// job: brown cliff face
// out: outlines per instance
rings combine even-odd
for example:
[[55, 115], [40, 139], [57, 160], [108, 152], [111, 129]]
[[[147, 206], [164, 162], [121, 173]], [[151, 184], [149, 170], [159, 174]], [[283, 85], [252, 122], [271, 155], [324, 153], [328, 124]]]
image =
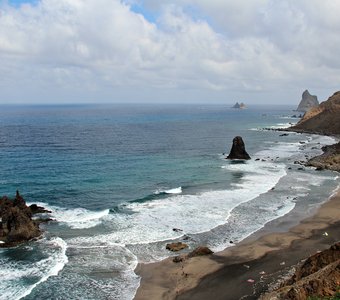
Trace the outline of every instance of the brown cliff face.
[[316, 133], [330, 135], [335, 135], [340, 134], [340, 90], [334, 94], [326, 101], [322, 102], [319, 106], [312, 108], [306, 112], [302, 119], [298, 123], [298, 124], [290, 128], [292, 131], [305, 132]]
[[311, 297], [336, 296], [340, 283], [340, 243], [337, 243], [329, 249], [316, 254], [310, 257], [301, 265], [297, 267], [295, 273], [290, 279], [283, 283], [279, 289], [275, 291], [262, 296], [260, 299], [265, 300], [278, 299], [305, 300]]

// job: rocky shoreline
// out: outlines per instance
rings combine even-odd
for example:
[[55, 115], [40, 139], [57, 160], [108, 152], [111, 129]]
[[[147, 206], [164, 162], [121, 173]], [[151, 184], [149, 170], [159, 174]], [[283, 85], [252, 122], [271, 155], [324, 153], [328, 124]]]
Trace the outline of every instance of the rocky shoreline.
[[11, 199], [6, 196], [0, 197], [0, 247], [2, 248], [15, 246], [33, 239], [39, 238], [42, 234], [39, 224], [50, 221], [52, 219], [46, 218], [41, 218], [33, 219], [34, 215], [51, 212], [35, 204], [28, 206], [23, 198], [17, 190], [15, 199]]
[[309, 160], [305, 163], [305, 166], [309, 166], [316, 167], [317, 170], [321, 170], [326, 169], [334, 171], [340, 172], [340, 142], [338, 143], [333, 145], [327, 146], [325, 146], [321, 149], [325, 152], [322, 155], [314, 157]]
[[[280, 283], [278, 288], [273, 292], [265, 294], [260, 297], [261, 300], [282, 299], [294, 299], [299, 300], [308, 299], [313, 296], [332, 297], [326, 299], [340, 299], [340, 243], [339, 240], [328, 249], [311, 256], [301, 263], [296, 266], [294, 274], [288, 279]], [[336, 92], [327, 100], [307, 111], [301, 120], [295, 125], [289, 128], [282, 130], [301, 133], [318, 134], [339, 137], [340, 131], [340, 124], [339, 120], [340, 110], [340, 92]], [[303, 165], [315, 168], [320, 171], [325, 169], [340, 172], [340, 142], [332, 145], [322, 147], [323, 154], [312, 158], [307, 161]], [[324, 235], [329, 236], [326, 231]]]
[[[340, 228], [339, 215], [340, 191], [334, 197], [323, 205], [315, 215], [302, 221], [287, 232], [277, 233], [269, 230], [267, 234], [263, 234], [264, 229], [254, 235], [259, 237], [253, 241], [251, 237], [240, 243], [221, 252], [189, 260], [178, 256], [174, 261], [169, 259], [150, 265], [139, 265], [135, 271], [142, 277], [141, 285], [136, 295], [135, 300], [157, 299], [202, 300], [211, 298], [224, 300], [247, 299], [275, 300], [284, 299], [298, 300], [315, 299], [340, 299]], [[304, 115], [297, 125], [278, 131], [283, 131], [334, 136], [339, 138], [340, 132], [340, 91]], [[312, 166], [319, 170], [327, 169], [340, 172], [340, 142], [334, 145], [322, 147], [323, 154], [302, 163], [307, 166]]]

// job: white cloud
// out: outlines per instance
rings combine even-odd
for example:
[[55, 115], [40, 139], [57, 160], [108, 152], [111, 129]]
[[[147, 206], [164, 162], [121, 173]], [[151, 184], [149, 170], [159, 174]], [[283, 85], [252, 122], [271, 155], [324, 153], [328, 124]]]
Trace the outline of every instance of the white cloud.
[[[306, 88], [325, 97], [336, 89], [339, 82], [340, 59], [337, 55], [340, 50], [340, 41], [336, 38], [340, 28], [340, 21], [336, 13], [340, 8], [340, 0], [306, 0], [292, 1], [257, 0], [249, 1], [215, 0], [177, 0], [173, 1], [135, 0], [122, 2], [118, 0], [41, 0], [35, 5], [26, 4], [16, 8], [9, 6], [3, 0], [0, 6], [0, 85], [2, 92], [0, 102], [26, 101], [135, 101], [142, 100], [158, 101], [176, 99], [195, 100], [227, 99], [251, 92], [253, 100], [272, 101], [273, 95], [292, 96], [300, 93]], [[133, 12], [133, 4], [141, 5], [144, 11], [151, 10], [158, 15], [156, 23], [149, 21], [141, 14]]]

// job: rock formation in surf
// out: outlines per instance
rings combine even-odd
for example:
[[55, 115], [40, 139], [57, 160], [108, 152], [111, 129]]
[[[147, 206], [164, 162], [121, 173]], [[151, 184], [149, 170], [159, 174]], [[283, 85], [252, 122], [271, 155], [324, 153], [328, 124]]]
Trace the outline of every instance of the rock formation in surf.
[[302, 98], [299, 105], [297, 109], [297, 111], [303, 112], [307, 112], [310, 109], [314, 107], [317, 107], [319, 104], [317, 97], [318, 96], [311, 95], [308, 90], [305, 90], [302, 95]]
[[293, 276], [289, 279], [282, 283], [280, 287], [275, 291], [267, 294], [260, 297], [261, 300], [280, 299], [315, 299], [335, 299], [339, 299], [340, 295], [339, 287], [340, 277], [340, 243], [338, 242], [326, 250], [311, 256], [300, 265], [295, 268], [296, 270]]
[[42, 232], [39, 228], [39, 221], [32, 220], [32, 215], [36, 213], [49, 212], [43, 208], [33, 204], [32, 208], [27, 206], [22, 196], [21, 196], [17, 190], [16, 197], [12, 200], [11, 200], [5, 196], [0, 199], [0, 247], [6, 247], [13, 246], [40, 236]]
[[243, 137], [237, 136], [233, 139], [233, 144], [230, 152], [228, 156], [227, 155], [227, 159], [241, 159], [246, 160], [251, 159], [245, 149], [245, 145], [242, 138]]

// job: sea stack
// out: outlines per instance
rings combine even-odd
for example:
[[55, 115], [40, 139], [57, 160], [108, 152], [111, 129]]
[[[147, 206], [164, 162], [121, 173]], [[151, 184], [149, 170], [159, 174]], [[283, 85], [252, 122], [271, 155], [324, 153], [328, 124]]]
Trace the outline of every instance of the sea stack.
[[240, 159], [247, 160], [251, 159], [245, 149], [245, 145], [242, 138], [243, 137], [237, 136], [233, 139], [233, 144], [230, 152], [228, 156], [227, 155], [227, 159]]
[[305, 90], [302, 95], [302, 98], [299, 105], [297, 109], [297, 111], [303, 112], [307, 112], [309, 110], [314, 107], [317, 107], [319, 104], [317, 97], [318, 96], [311, 95], [308, 90]]

